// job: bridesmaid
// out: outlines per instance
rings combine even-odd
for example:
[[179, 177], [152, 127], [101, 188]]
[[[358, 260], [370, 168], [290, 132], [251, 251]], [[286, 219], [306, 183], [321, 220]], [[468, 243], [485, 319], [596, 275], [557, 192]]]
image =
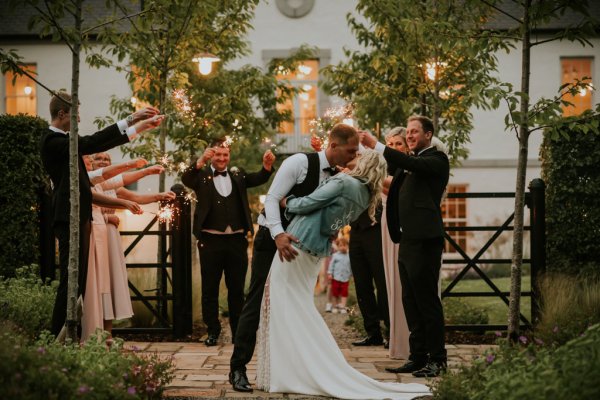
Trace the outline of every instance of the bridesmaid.
[[[388, 230], [388, 226], [386, 214], [386, 203], [388, 190], [393, 176], [389, 176], [384, 180], [382, 198], [383, 209], [381, 218], [382, 240], [382, 248], [389, 309], [390, 326], [389, 349], [389, 357], [392, 359], [407, 359], [409, 355], [409, 332], [402, 302], [402, 290], [399, 273], [398, 264], [398, 256], [399, 246], [391, 240]], [[395, 127], [389, 131], [385, 138], [387, 146], [403, 152], [408, 153], [408, 148], [404, 135], [406, 131], [404, 127]], [[396, 171], [387, 171], [392, 175]]]

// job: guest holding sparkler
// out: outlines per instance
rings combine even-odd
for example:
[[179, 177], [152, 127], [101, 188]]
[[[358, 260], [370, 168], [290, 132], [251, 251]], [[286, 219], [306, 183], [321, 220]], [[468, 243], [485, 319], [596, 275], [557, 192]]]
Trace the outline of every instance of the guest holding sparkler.
[[[67, 271], [69, 251], [70, 190], [69, 179], [69, 132], [71, 128], [71, 113], [78, 111], [78, 105], [71, 106], [71, 95], [61, 92], [51, 98], [49, 107], [51, 119], [49, 130], [42, 136], [40, 144], [42, 163], [53, 183], [53, 231], [59, 242], [60, 264], [60, 280], [53, 311], [51, 333], [57, 336], [66, 320], [68, 276]], [[84, 296], [87, 268], [87, 259], [89, 246], [92, 198], [91, 187], [81, 155], [104, 151], [128, 142], [141, 132], [157, 127], [165, 117], [158, 114], [158, 109], [149, 107], [135, 112], [125, 120], [119, 121], [92, 135], [78, 137], [78, 149], [79, 191], [80, 214], [77, 216], [80, 228], [79, 254], [79, 293]]]
[[161, 165], [150, 166], [133, 172], [121, 173], [133, 168], [140, 168], [148, 165], [145, 159], [138, 159], [110, 166], [110, 156], [106, 153], [99, 153], [93, 156], [83, 156], [91, 183], [95, 185], [92, 189], [95, 202], [99, 196], [108, 198], [114, 205], [104, 204], [103, 208], [93, 205], [92, 212], [93, 218], [86, 285], [86, 294], [83, 304], [82, 329], [82, 342], [86, 341], [98, 329], [102, 329], [110, 333], [112, 329], [112, 321], [131, 317], [133, 313], [129, 292], [125, 260], [118, 231], [119, 219], [114, 213], [115, 207], [134, 203], [141, 213], [138, 204], [146, 204], [154, 201], [174, 199], [175, 194], [171, 192], [139, 195], [121, 187], [137, 181], [145, 176], [163, 173], [164, 169]]
[[198, 202], [195, 209], [193, 233], [198, 240], [197, 245], [199, 250], [201, 269], [202, 310], [203, 320], [208, 330], [208, 338], [204, 341], [207, 346], [216, 346], [221, 331], [221, 327], [218, 316], [218, 300], [221, 277], [225, 274], [225, 280], [228, 291], [228, 303], [231, 332], [234, 337], [244, 300], [244, 286], [248, 265], [247, 246], [247, 232], [253, 233], [253, 227], [246, 189], [266, 183], [273, 172], [274, 154], [268, 149], [263, 156], [263, 169], [254, 173], [249, 173], [237, 168], [228, 168], [230, 161], [229, 142], [224, 138], [212, 142], [199, 159], [193, 163], [182, 175], [183, 184], [194, 190]]

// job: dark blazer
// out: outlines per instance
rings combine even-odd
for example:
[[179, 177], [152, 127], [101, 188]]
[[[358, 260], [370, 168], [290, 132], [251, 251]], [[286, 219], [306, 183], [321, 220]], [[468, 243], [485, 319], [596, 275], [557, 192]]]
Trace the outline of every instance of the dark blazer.
[[[396, 172], [390, 187], [386, 206], [392, 214], [388, 222], [391, 237], [399, 242], [399, 232], [405, 239], [426, 239], [444, 236], [444, 232], [441, 211], [441, 199], [449, 178], [449, 163], [447, 155], [434, 147], [426, 150], [418, 156], [410, 156], [391, 148], [386, 147], [383, 154], [390, 167], [402, 170]], [[397, 210], [397, 216], [393, 215], [394, 210]]]
[[[53, 208], [53, 223], [64, 222], [69, 222], [70, 212], [69, 151], [69, 136], [49, 129], [41, 138], [40, 147], [42, 162], [46, 171], [50, 176], [53, 186], [52, 202]], [[92, 202], [91, 186], [82, 156], [108, 150], [118, 145], [126, 143], [130, 140], [127, 135], [121, 133], [117, 125], [113, 124], [100, 131], [88, 136], [79, 136], [78, 149], [80, 208], [80, 222], [91, 221]]]
[[[212, 199], [216, 191], [212, 178], [212, 170], [210, 164], [199, 170], [195, 168], [196, 162], [195, 160], [188, 169], [182, 174], [182, 183], [195, 191], [197, 202], [194, 215], [194, 220], [193, 233], [199, 240], [204, 223], [211, 210]], [[244, 214], [245, 232], [254, 232], [246, 189], [264, 184], [268, 181], [275, 168], [273, 167], [270, 172], [263, 168], [259, 171], [254, 173], [247, 173], [242, 169], [232, 173], [230, 168], [227, 169], [232, 182], [232, 190], [237, 190], [242, 202], [241, 206]]]

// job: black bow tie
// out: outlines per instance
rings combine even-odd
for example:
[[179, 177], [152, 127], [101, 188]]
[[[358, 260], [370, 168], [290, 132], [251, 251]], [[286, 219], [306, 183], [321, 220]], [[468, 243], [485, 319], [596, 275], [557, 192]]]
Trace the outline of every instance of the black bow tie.
[[222, 171], [216, 171], [216, 169], [213, 173], [213, 177], [214, 175], [215, 177], [220, 175], [221, 176], [226, 177], [228, 173], [226, 170]]
[[336, 175], [338, 172], [337, 168], [333, 167], [328, 167], [321, 169], [325, 172], [327, 172], [332, 176]]

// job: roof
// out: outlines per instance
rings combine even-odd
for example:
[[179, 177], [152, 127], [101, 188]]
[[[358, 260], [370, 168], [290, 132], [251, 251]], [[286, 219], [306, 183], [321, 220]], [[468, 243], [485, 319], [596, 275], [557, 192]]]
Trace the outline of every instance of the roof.
[[[41, 29], [39, 26], [29, 30], [28, 26], [30, 19], [39, 13], [33, 7], [21, 2], [9, 8], [9, 1], [2, 0], [0, 3], [0, 39], [37, 38]], [[113, 11], [106, 7], [106, 0], [85, 0], [83, 3], [83, 29], [93, 27], [107, 20], [113, 15]], [[122, 2], [130, 9], [140, 10], [140, 2], [132, 0]], [[72, 17], [69, 15], [62, 20], [65, 26], [72, 26], [74, 23]]]
[[[521, 20], [523, 16], [523, 8], [519, 3], [513, 0], [502, 0], [497, 3], [496, 7], [503, 12], [498, 11], [490, 20], [486, 25], [486, 29], [497, 30], [506, 30], [513, 29], [518, 27], [518, 22], [507, 15], [513, 16]], [[585, 18], [582, 14], [568, 9], [563, 15], [546, 23], [536, 27], [533, 31], [555, 31], [576, 26]], [[596, 0], [588, 0], [588, 6], [589, 16], [596, 20], [596, 26], [600, 26], [600, 1]]]

